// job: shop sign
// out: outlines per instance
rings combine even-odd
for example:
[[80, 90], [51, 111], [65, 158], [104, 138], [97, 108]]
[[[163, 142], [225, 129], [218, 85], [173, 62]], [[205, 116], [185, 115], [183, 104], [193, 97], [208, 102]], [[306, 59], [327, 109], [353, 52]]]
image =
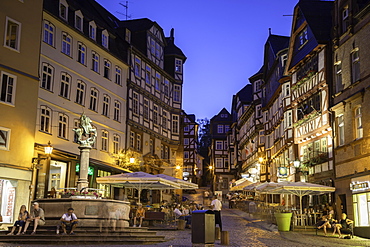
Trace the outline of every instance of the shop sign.
[[277, 173], [278, 177], [287, 177], [288, 175], [288, 171], [287, 167], [279, 167]]
[[369, 181], [366, 181], [362, 182], [351, 182], [350, 185], [350, 190], [354, 191], [353, 192], [366, 190], [370, 189], [370, 183]]

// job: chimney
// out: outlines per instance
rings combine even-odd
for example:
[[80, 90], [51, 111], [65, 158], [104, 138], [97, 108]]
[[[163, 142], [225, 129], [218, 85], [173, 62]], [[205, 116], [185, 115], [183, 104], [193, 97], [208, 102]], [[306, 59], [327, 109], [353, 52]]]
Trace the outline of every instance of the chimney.
[[172, 28], [170, 32], [170, 39], [174, 44], [174, 28]]

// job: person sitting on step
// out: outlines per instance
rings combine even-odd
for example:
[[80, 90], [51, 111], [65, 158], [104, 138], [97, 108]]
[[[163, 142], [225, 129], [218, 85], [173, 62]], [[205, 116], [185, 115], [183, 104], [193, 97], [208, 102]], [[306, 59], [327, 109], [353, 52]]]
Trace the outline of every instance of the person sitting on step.
[[21, 231], [25, 224], [26, 220], [29, 216], [29, 214], [27, 210], [25, 205], [22, 205], [20, 209], [20, 210], [19, 214], [18, 219], [15, 223], [10, 233], [6, 234], [9, 235], [14, 235], [14, 233], [17, 227], [19, 228], [18, 233], [15, 235], [20, 235], [21, 233]]
[[33, 205], [34, 209], [31, 212], [31, 214], [29, 218], [27, 218], [24, 230], [21, 234], [25, 234], [30, 223], [32, 222], [34, 226], [34, 228], [31, 234], [32, 235], [34, 235], [36, 232], [37, 227], [40, 225], [45, 225], [44, 211], [43, 209], [39, 207], [39, 203], [38, 202], [34, 202]]
[[74, 231], [78, 224], [78, 219], [76, 215], [74, 213], [74, 209], [72, 208], [68, 208], [67, 213], [63, 214], [60, 220], [61, 222], [61, 226], [63, 231], [62, 235], [66, 235], [67, 233], [67, 228], [69, 228], [71, 229], [69, 234], [72, 235], [76, 234], [74, 232]]
[[136, 227], [136, 222], [137, 218], [141, 219], [139, 221], [139, 227], [141, 227], [143, 219], [144, 217], [145, 219], [145, 209], [143, 208], [141, 203], [136, 204], [138, 205], [134, 219], [134, 223], [133, 227]]
[[318, 224], [321, 224], [316, 228], [320, 229], [323, 228], [325, 236], [327, 236], [327, 230], [325, 229], [330, 228], [335, 228], [335, 224], [336, 220], [334, 219], [332, 214], [327, 214], [329, 215], [326, 215], [322, 217], [322, 221]]

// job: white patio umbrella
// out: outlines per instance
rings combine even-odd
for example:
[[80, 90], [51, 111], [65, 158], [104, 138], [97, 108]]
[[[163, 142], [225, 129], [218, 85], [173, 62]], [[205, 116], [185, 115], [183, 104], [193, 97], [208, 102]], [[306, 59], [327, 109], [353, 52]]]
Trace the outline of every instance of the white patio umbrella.
[[110, 184], [121, 185], [127, 188], [134, 188], [138, 190], [139, 203], [140, 201], [140, 194], [143, 189], [151, 189], [149, 190], [158, 189], [181, 189], [178, 183], [153, 175], [143, 172], [134, 172], [132, 173], [125, 173], [108, 176], [97, 178], [96, 181], [103, 184]]
[[172, 182], [175, 182], [180, 188], [181, 189], [197, 189], [199, 188], [197, 184], [193, 183], [177, 178], [168, 175], [162, 174], [157, 174], [153, 176], [155, 176], [168, 180]]
[[303, 182], [292, 182], [287, 181], [283, 182], [277, 183], [277, 186], [274, 188], [266, 188], [263, 192], [270, 194], [292, 194], [298, 196], [300, 201], [300, 214], [302, 214], [302, 197], [308, 195], [318, 195], [323, 194], [330, 193], [335, 191], [335, 187], [331, 187], [322, 185]]
[[242, 182], [235, 186], [231, 187], [230, 191], [237, 191], [244, 190], [242, 189], [249, 185], [253, 184], [254, 183], [248, 180], [246, 180]]

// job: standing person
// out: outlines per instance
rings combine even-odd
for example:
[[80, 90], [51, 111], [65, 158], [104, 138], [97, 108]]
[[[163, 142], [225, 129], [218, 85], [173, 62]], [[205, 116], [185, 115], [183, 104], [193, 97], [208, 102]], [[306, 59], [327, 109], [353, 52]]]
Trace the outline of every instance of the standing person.
[[143, 208], [141, 203], [139, 203], [138, 206], [134, 219], [134, 223], [133, 227], [136, 227], [136, 220], [137, 218], [141, 219], [139, 221], [139, 227], [141, 227], [143, 219], [145, 216], [145, 209]]
[[33, 209], [30, 216], [26, 221], [25, 225], [24, 230], [21, 234], [25, 234], [30, 223], [33, 222], [34, 228], [31, 234], [32, 235], [34, 235], [36, 232], [37, 226], [40, 225], [45, 225], [44, 211], [43, 209], [39, 207], [39, 203], [38, 202], [34, 202], [33, 205], [34, 208]]
[[14, 235], [14, 231], [16, 230], [16, 227], [19, 227], [18, 233], [15, 235], [20, 235], [21, 233], [21, 231], [25, 224], [26, 220], [29, 216], [29, 214], [27, 210], [25, 205], [22, 205], [20, 209], [20, 210], [19, 214], [18, 219], [15, 223], [10, 233], [6, 234], [9, 235]]
[[222, 225], [221, 214], [222, 204], [220, 200], [218, 200], [217, 195], [214, 195], [213, 197], [213, 201], [211, 203], [211, 207], [213, 210], [215, 214], [215, 225], [218, 224], [220, 228], [221, 232], [222, 230]]
[[71, 228], [70, 233], [70, 235], [74, 235], [75, 234], [74, 231], [77, 226], [78, 222], [77, 216], [74, 213], [74, 209], [72, 208], [68, 208], [67, 213], [63, 214], [60, 220], [61, 222], [61, 226], [63, 230], [62, 236], [63, 235], [67, 234], [67, 227], [69, 227]]

